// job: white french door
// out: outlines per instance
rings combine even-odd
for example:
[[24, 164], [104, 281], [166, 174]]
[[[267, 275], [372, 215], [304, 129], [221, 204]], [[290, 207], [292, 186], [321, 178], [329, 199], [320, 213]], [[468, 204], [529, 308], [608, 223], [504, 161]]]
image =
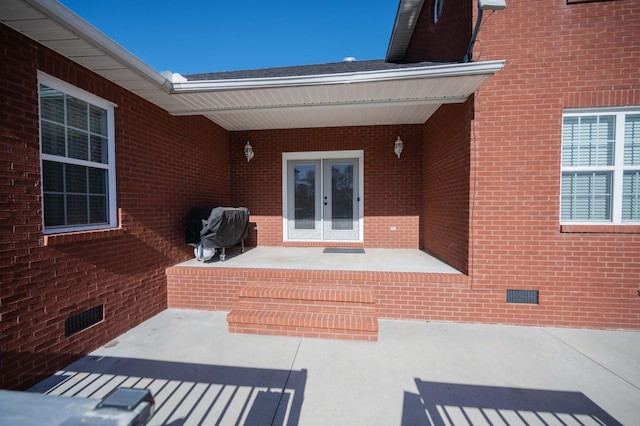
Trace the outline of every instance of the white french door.
[[286, 240], [333, 241], [357, 241], [361, 240], [362, 216], [362, 175], [361, 171], [362, 151], [352, 151], [338, 152], [295, 153], [283, 154], [283, 217]]
[[320, 176], [321, 160], [299, 160], [287, 162], [287, 177], [288, 183], [287, 194], [288, 210], [286, 215], [287, 221], [287, 234], [289, 239], [318, 240], [322, 238], [321, 217], [322, 212], [320, 199], [321, 189], [321, 181]]
[[323, 236], [325, 240], [358, 240], [358, 212], [359, 208], [358, 181], [358, 159], [334, 159], [334, 160], [323, 160], [323, 227], [324, 225]]

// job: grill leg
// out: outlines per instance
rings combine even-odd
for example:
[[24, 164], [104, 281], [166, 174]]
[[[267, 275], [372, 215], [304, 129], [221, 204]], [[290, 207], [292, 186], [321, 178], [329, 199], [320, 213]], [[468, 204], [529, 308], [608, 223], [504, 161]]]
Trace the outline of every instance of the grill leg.
[[220, 261], [223, 262], [226, 260], [226, 248], [222, 248], [221, 251], [220, 257]]

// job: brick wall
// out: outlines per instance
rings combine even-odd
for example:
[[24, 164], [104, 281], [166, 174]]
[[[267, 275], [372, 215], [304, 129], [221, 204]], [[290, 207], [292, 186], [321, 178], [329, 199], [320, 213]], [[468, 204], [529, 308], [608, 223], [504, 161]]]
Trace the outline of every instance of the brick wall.
[[438, 22], [434, 24], [434, 6], [435, 0], [425, 0], [418, 19], [416, 27], [406, 51], [405, 58], [407, 62], [431, 61], [440, 62], [457, 62], [462, 60], [466, 53], [471, 35], [471, 26], [472, 12], [477, 0], [444, 0], [442, 6], [442, 12]]
[[[78, 357], [106, 343], [126, 330], [166, 308], [166, 268], [193, 255], [184, 242], [184, 219], [190, 207], [229, 203], [228, 144], [226, 132], [203, 118], [177, 118], [61, 57], [0, 24], [0, 388], [24, 388]], [[123, 229], [84, 233], [63, 237], [43, 237], [41, 199], [38, 124], [37, 75], [38, 69], [117, 104], [115, 114], [118, 205]], [[64, 322], [67, 317], [104, 303], [105, 321], [68, 338], [64, 337]]]
[[466, 103], [443, 105], [426, 123], [424, 129], [424, 160], [423, 191], [422, 238], [425, 250], [464, 273], [468, 272], [469, 213], [470, 153], [470, 127], [473, 111], [473, 102], [471, 97]]
[[559, 206], [562, 108], [640, 105], [640, 2], [625, 0], [567, 5], [565, 0], [540, 2], [507, 2], [507, 9], [495, 13], [485, 24], [478, 38], [483, 42], [481, 60], [507, 59], [506, 68], [489, 81], [476, 96], [472, 154], [477, 176], [473, 213], [471, 250], [472, 254], [471, 286], [476, 290], [502, 293], [505, 288], [539, 289], [541, 305], [534, 307], [516, 307], [509, 312], [501, 306], [495, 313], [502, 321], [512, 322], [514, 314], [525, 315], [526, 323], [562, 326], [622, 328], [640, 328], [640, 234], [637, 227], [559, 227]]
[[[250, 208], [252, 225], [249, 242], [269, 246], [283, 246], [282, 217], [282, 152], [350, 150], [364, 150], [364, 246], [384, 248], [419, 248], [419, 219], [421, 203], [417, 188], [421, 188], [422, 176], [422, 128], [416, 125], [384, 126], [275, 130], [240, 132], [231, 133], [230, 151], [232, 204]], [[400, 159], [395, 156], [393, 149], [397, 135], [404, 141], [404, 150]], [[255, 152], [255, 156], [248, 164], [243, 153], [243, 148], [249, 140]], [[390, 230], [395, 225], [396, 231]]]

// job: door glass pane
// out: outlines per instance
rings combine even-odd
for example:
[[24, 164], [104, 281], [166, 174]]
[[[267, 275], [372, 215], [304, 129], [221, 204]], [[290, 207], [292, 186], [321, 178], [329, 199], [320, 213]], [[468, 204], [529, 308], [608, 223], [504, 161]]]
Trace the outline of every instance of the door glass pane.
[[336, 164], [331, 167], [332, 180], [331, 178], [332, 194], [331, 198], [332, 204], [332, 229], [337, 230], [349, 230], [353, 229], [354, 222], [353, 221], [354, 217], [353, 200], [353, 166], [350, 164]]
[[316, 196], [315, 191], [316, 167], [312, 164], [301, 165], [295, 165], [294, 172], [294, 186], [295, 190], [294, 199], [294, 213], [295, 229], [315, 229]]

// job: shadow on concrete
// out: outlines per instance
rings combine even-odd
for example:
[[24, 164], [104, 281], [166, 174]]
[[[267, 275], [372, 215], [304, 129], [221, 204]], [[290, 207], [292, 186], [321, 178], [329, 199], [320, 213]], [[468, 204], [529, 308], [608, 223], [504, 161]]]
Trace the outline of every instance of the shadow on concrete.
[[582, 425], [592, 424], [597, 425], [622, 425], [620, 423], [581, 392], [544, 390], [431, 382], [416, 379], [418, 394], [405, 392], [403, 406], [402, 425], [434, 425], [434, 426], [463, 424], [468, 425], [529, 425], [533, 424], [550, 425], [558, 424], [563, 425], [573, 424]]
[[71, 396], [100, 399], [117, 387], [150, 389], [155, 400], [155, 413], [148, 425], [154, 425], [213, 424], [283, 425], [298, 425], [307, 377], [307, 370], [296, 371], [237, 367], [124, 358], [88, 356], [74, 363], [31, 388], [30, 391], [62, 396]]

